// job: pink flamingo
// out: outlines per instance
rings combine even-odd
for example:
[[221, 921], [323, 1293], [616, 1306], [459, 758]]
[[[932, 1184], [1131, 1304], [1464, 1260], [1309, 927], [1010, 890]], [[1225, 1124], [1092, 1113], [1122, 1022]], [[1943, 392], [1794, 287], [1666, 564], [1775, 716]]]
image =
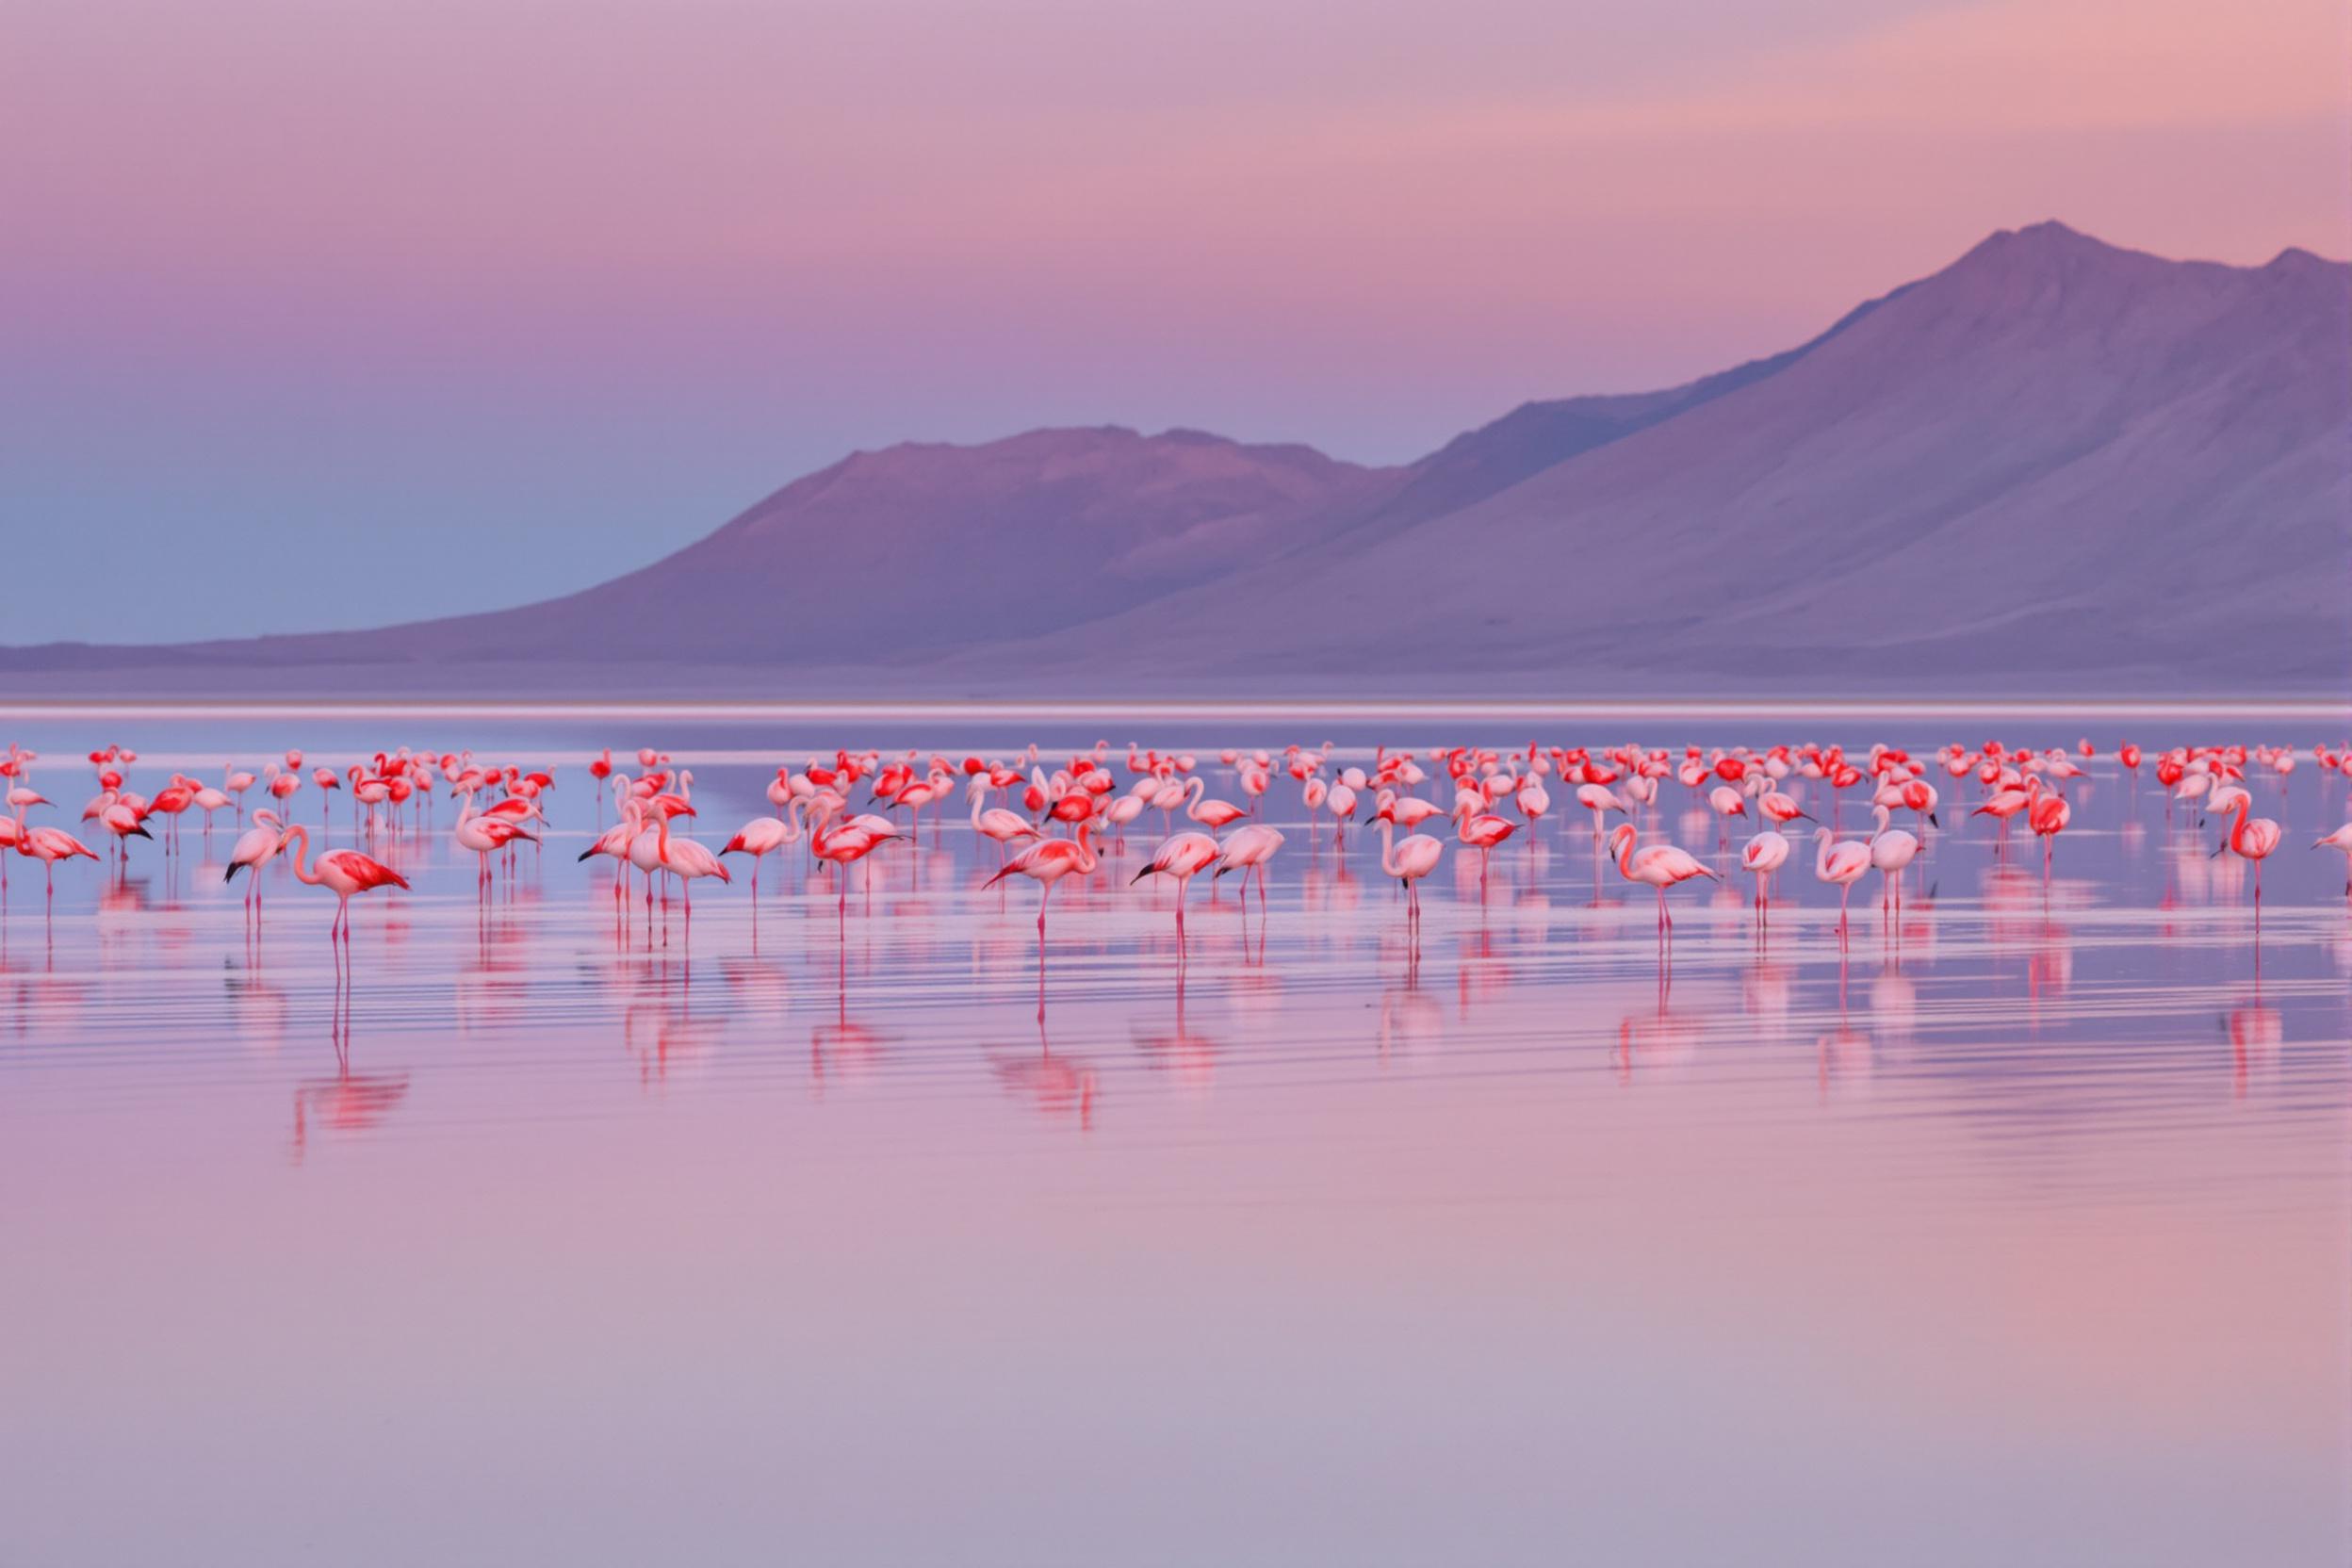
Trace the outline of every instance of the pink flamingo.
[[54, 867], [58, 861], [82, 857], [97, 860], [99, 856], [64, 829], [47, 826], [22, 827], [15, 842], [16, 851], [23, 857], [42, 860], [48, 899], [54, 901]]
[[457, 823], [453, 826], [452, 837], [461, 848], [476, 853], [479, 858], [478, 889], [486, 891], [491, 881], [490, 858], [518, 841], [540, 842], [510, 813], [475, 814], [475, 798], [469, 794]]
[[1630, 815], [1628, 808], [1619, 796], [1606, 786], [1593, 783], [1578, 785], [1576, 794], [1578, 805], [1590, 810], [1593, 821], [1592, 834], [1595, 847], [1599, 846], [1604, 837], [1605, 812], [1613, 811]]
[[1244, 809], [1226, 801], [1203, 798], [1207, 785], [1206, 776], [1195, 776], [1186, 790], [1190, 799], [1184, 810], [1188, 819], [1200, 824], [1214, 833], [1240, 820], [1248, 814]]
[[1623, 879], [1652, 886], [1657, 894], [1659, 934], [1663, 936], [1672, 932], [1673, 923], [1665, 899], [1666, 889], [1701, 876], [1721, 880], [1717, 874], [1685, 850], [1667, 842], [1636, 848], [1640, 830], [1629, 823], [1620, 825], [1609, 833], [1609, 847]]
[[1266, 904], [1266, 865], [1284, 841], [1283, 835], [1272, 827], [1260, 824], [1252, 824], [1237, 830], [1223, 842], [1213, 881], [1233, 871], [1241, 871], [1245, 876], [1243, 890], [1246, 910], [1247, 878], [1254, 869], [1260, 898], [1262, 917]]
[[[2071, 814], [2070, 806], [2061, 794], [2051, 792], [2037, 795], [2029, 808], [2028, 818], [2031, 830], [2042, 839], [2045, 851], [2045, 882], [2050, 878], [2054, 838], [2068, 825]], [[2275, 844], [2277, 829], [2273, 824], [2273, 841]]]
[[1816, 832], [1817, 850], [1816, 875], [1822, 883], [1838, 885], [1841, 890], [1839, 932], [1842, 942], [1848, 930], [1847, 908], [1852, 886], [1871, 869], [1871, 858], [1869, 844], [1858, 841], [1837, 841], [1831, 827], [1821, 826]]
[[318, 855], [315, 869], [306, 862], [309, 846], [306, 825], [297, 825], [286, 829], [281, 846], [293, 845], [295, 877], [307, 885], [325, 887], [338, 895], [337, 914], [330, 931], [331, 941], [338, 939], [347, 952], [350, 944], [349, 904], [352, 895], [390, 885], [406, 890], [410, 886], [400, 873], [356, 850], [330, 850]]
[[1517, 825], [1498, 815], [1477, 808], [1473, 795], [1466, 792], [1458, 801], [1455, 814], [1458, 819], [1457, 835], [1462, 844], [1478, 850], [1480, 857], [1479, 882], [1481, 900], [1486, 893], [1488, 864], [1492, 850], [1516, 831]]
[[1519, 785], [1514, 794], [1514, 802], [1527, 823], [1530, 832], [1529, 843], [1532, 850], [1535, 840], [1534, 836], [1537, 825], [1550, 809], [1551, 798], [1537, 775], [1531, 772]]
[[848, 866], [865, 858], [886, 841], [902, 837], [891, 824], [871, 816], [860, 816], [828, 831], [827, 825], [842, 805], [837, 796], [822, 804], [810, 825], [810, 847], [816, 858], [826, 860], [838, 868], [840, 916], [845, 918]]
[[331, 767], [317, 765], [312, 772], [313, 782], [320, 792], [321, 804], [321, 827], [323, 832], [327, 825], [331, 799], [331, 795], [343, 788], [342, 782]]
[[253, 773], [238, 769], [232, 763], [224, 768], [224, 788], [235, 799], [237, 820], [242, 822], [242, 803], [245, 792], [252, 788], [256, 781]]
[[283, 825], [276, 812], [264, 808], [254, 812], [254, 825], [244, 832], [232, 849], [223, 879], [224, 883], [233, 881], [240, 869], [252, 872], [243, 899], [249, 916], [258, 921], [261, 901], [260, 871], [284, 846]]
[[644, 804], [625, 792], [619, 807], [620, 816], [615, 825], [604, 831], [577, 858], [581, 863], [600, 854], [619, 861], [613, 879], [613, 895], [616, 901], [625, 897], [627, 873], [632, 865], [631, 846], [643, 829]]
[[1358, 791], [1344, 780], [1330, 785], [1325, 799], [1326, 808], [1334, 820], [1334, 846], [1345, 852], [1345, 829], [1351, 822], [1358, 804]]
[[1741, 868], [1756, 876], [1756, 906], [1760, 923], [1769, 911], [1768, 886], [1770, 879], [1788, 858], [1792, 849], [1788, 840], [1777, 831], [1767, 829], [1756, 834], [1741, 847]]
[[1400, 844], [1393, 839], [1397, 818], [1385, 810], [1378, 817], [1382, 834], [1381, 869], [1384, 874], [1398, 879], [1407, 892], [1409, 927], [1416, 931], [1421, 917], [1416, 884], [1433, 872], [1442, 859], [1445, 847], [1443, 841], [1426, 834], [1412, 833]]
[[760, 861], [764, 857], [799, 841], [802, 832], [786, 818], [761, 817], [748, 820], [718, 853], [722, 856], [742, 852], [753, 858], [752, 897], [758, 899]]
[[[1038, 838], [1038, 828], [1021, 815], [1004, 808], [984, 808], [984, 801], [990, 785], [986, 776], [975, 776], [969, 788], [972, 826], [976, 833], [999, 844], [1001, 860], [1008, 845], [1020, 840]], [[1143, 808], [1138, 799], [1123, 820], [1132, 820]], [[1119, 808], [1135, 797], [1128, 796], [1113, 805], [1113, 815]]]
[[1150, 875], [1164, 875], [1175, 880], [1179, 889], [1176, 908], [1176, 923], [1181, 951], [1185, 941], [1184, 897], [1190, 879], [1217, 859], [1220, 852], [1217, 841], [1205, 833], [1189, 831], [1176, 834], [1164, 841], [1146, 864], [1131, 879], [1131, 886]]
[[2316, 841], [2311, 847], [2315, 849], [2334, 849], [2347, 856], [2347, 875], [2346, 895], [2352, 898], [2352, 822], [2347, 822]]
[[2250, 796], [2241, 790], [2235, 798], [2235, 817], [2215, 855], [2226, 849], [2253, 863], [2255, 883], [2254, 894], [2258, 916], [2262, 901], [2261, 864], [2278, 846], [2282, 836], [2279, 824], [2268, 818], [2249, 818]]
[[1045, 952], [1047, 906], [1054, 885], [1070, 874], [1090, 875], [1100, 863], [1089, 839], [1094, 824], [1089, 820], [1079, 825], [1076, 840], [1042, 838], [1020, 850], [982, 885], [984, 889], [1018, 874], [1038, 883], [1041, 892], [1037, 923], [1040, 961]]
[[[679, 878], [687, 920], [691, 922], [691, 887], [694, 880], [714, 876], [722, 882], [731, 882], [731, 876], [725, 866], [710, 850], [693, 839], [681, 836], [673, 839], [671, 831], [672, 813], [665, 813], [660, 817], [656, 831], [656, 851], [661, 869]], [[689, 808], [680, 814], [694, 815]]]
[[1903, 873], [1919, 855], [1920, 847], [1919, 841], [1908, 831], [1889, 828], [1890, 812], [1886, 804], [1874, 805], [1876, 829], [1868, 841], [1871, 864], [1882, 873], [1882, 907], [1890, 906], [1899, 919], [1901, 910], [1901, 878]]

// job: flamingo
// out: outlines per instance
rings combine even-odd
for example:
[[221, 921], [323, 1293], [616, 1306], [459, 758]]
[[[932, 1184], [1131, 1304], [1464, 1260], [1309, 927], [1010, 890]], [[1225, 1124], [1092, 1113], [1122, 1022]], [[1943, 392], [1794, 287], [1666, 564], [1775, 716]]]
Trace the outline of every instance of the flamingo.
[[923, 778], [911, 780], [900, 788], [889, 803], [892, 808], [908, 808], [911, 812], [910, 832], [913, 839], [919, 840], [921, 816], [923, 809], [948, 795], [954, 788], [952, 776], [943, 771], [936, 769]]
[[2249, 818], [2250, 797], [2241, 790], [2235, 800], [2235, 818], [2214, 853], [2216, 857], [2225, 849], [2254, 864], [2254, 894], [2258, 916], [2262, 900], [2261, 864], [2278, 846], [2282, 837], [2279, 824], [2268, 818]]
[[459, 847], [478, 854], [480, 866], [478, 888], [486, 891], [491, 880], [490, 857], [508, 848], [517, 841], [536, 843], [541, 841], [508, 814], [475, 814], [475, 798], [470, 793], [451, 834]]
[[1445, 847], [1443, 841], [1425, 834], [1412, 833], [1400, 843], [1394, 841], [1396, 815], [1384, 809], [1378, 817], [1383, 836], [1381, 869], [1384, 874], [1397, 879], [1407, 891], [1409, 926], [1417, 930], [1420, 914], [1416, 884], [1433, 872], [1442, 859]]
[[1374, 820], [1392, 820], [1410, 834], [1429, 818], [1446, 815], [1443, 809], [1434, 802], [1407, 794], [1400, 795], [1392, 790], [1383, 789], [1376, 795], [1376, 808]]
[[111, 790], [102, 795], [96, 814], [104, 828], [114, 835], [117, 844], [127, 856], [127, 838], [134, 836], [152, 841], [152, 837], [143, 826], [141, 812]]
[[2333, 849], [2347, 855], [2347, 875], [2346, 895], [2352, 898], [2352, 822], [2347, 822], [2316, 841], [2311, 847], [2315, 849]]
[[2023, 787], [2008, 786], [1998, 790], [1970, 814], [1994, 816], [2005, 832], [2009, 821], [2020, 812], [2029, 810], [2040, 792], [2041, 782], [2039, 776], [2033, 776]]
[[1041, 890], [1037, 924], [1040, 963], [1045, 952], [1047, 906], [1054, 885], [1069, 874], [1091, 875], [1100, 862], [1089, 840], [1094, 824], [1089, 820], [1079, 824], [1076, 840], [1042, 838], [1017, 852], [982, 885], [985, 889], [1017, 874], [1037, 882]]
[[813, 855], [839, 867], [839, 913], [845, 919], [847, 866], [865, 858], [886, 841], [903, 837], [890, 823], [870, 816], [861, 816], [829, 830], [826, 825], [841, 807], [838, 796], [825, 801], [811, 820], [809, 841]]
[[[1188, 819], [1200, 824], [1213, 834], [1249, 815], [1244, 809], [1227, 801], [1204, 798], [1207, 781], [1204, 776], [1195, 776], [1187, 789], [1189, 800], [1184, 812]], [[1348, 795], [1352, 808], [1353, 792]]]
[[643, 828], [644, 803], [627, 793], [624, 779], [619, 805], [620, 818], [614, 826], [602, 832], [577, 858], [582, 862], [599, 855], [610, 857], [620, 863], [614, 874], [613, 892], [616, 900], [624, 896], [627, 873], [632, 863], [630, 857], [631, 846]]
[[1901, 875], [1919, 853], [1920, 845], [1916, 836], [1904, 830], [1889, 828], [1891, 810], [1883, 803], [1873, 807], [1876, 827], [1869, 841], [1870, 864], [1882, 873], [1884, 908], [1891, 897], [1891, 906], [1899, 919], [1901, 910]]
[[1146, 799], [1131, 792], [1111, 802], [1102, 814], [1103, 820], [1118, 833], [1119, 841], [1123, 846], [1126, 827], [1137, 819], [1149, 806]]
[[1848, 930], [1847, 910], [1852, 886], [1872, 868], [1870, 844], [1859, 841], [1836, 841], [1834, 832], [1829, 826], [1820, 826], [1815, 835], [1817, 844], [1816, 875], [1822, 883], [1839, 886], [1841, 892], [1839, 931], [1842, 942]]
[[1768, 909], [1768, 885], [1771, 877], [1788, 859], [1791, 851], [1789, 841], [1777, 831], [1767, 829], [1753, 836], [1741, 848], [1741, 868], [1756, 876], [1756, 905], [1760, 922]]
[[1746, 797], [1727, 783], [1712, 787], [1708, 795], [1708, 806], [1718, 818], [1719, 833], [1719, 847], [1727, 843], [1728, 823], [1731, 816], [1747, 816]]
[[331, 803], [331, 795], [344, 787], [333, 769], [322, 764], [314, 767], [312, 774], [313, 781], [321, 793], [321, 826], [323, 831], [326, 825]]
[[1672, 932], [1673, 923], [1664, 898], [1667, 888], [1703, 876], [1720, 880], [1719, 874], [1686, 851], [1668, 842], [1636, 848], [1640, 830], [1628, 822], [1616, 826], [1609, 835], [1609, 845], [1623, 879], [1653, 886], [1657, 895], [1660, 937]]
[[1246, 901], [1247, 880], [1250, 872], [1254, 870], [1259, 891], [1262, 916], [1266, 904], [1266, 865], [1284, 841], [1283, 834], [1271, 827], [1261, 824], [1253, 824], [1236, 830], [1223, 843], [1213, 880], [1219, 879], [1229, 872], [1239, 871], [1246, 876], [1242, 893]]
[[1150, 875], [1166, 875], [1175, 880], [1179, 889], [1176, 906], [1176, 923], [1181, 950], [1184, 942], [1184, 896], [1191, 877], [1219, 858], [1220, 851], [1217, 841], [1206, 833], [1188, 831], [1172, 835], [1158, 847], [1152, 858], [1131, 879], [1131, 886]]
[[193, 805], [205, 812], [204, 831], [207, 840], [212, 829], [214, 816], [218, 809], [232, 806], [232, 801], [226, 793], [213, 786], [199, 786], [195, 792]]
[[253, 873], [243, 898], [251, 916], [258, 920], [261, 898], [260, 870], [283, 848], [284, 835], [283, 824], [275, 811], [266, 808], [255, 811], [253, 826], [246, 830], [233, 846], [223, 879], [224, 883], [233, 881], [240, 868]]
[[1501, 817], [1478, 808], [1475, 792], [1465, 792], [1458, 800], [1455, 812], [1459, 842], [1478, 850], [1481, 858], [1479, 877], [1481, 899], [1486, 891], [1488, 861], [1492, 849], [1506, 840], [1516, 830], [1517, 825]]
[[[2055, 837], [2070, 823], [2071, 808], [2063, 795], [2052, 792], [2038, 795], [2029, 808], [2028, 818], [2031, 830], [2042, 839], [2045, 851], [2045, 881], [2049, 879]], [[2274, 842], [2277, 829], [2273, 825]]]
[[662, 813], [655, 829], [657, 857], [662, 870], [679, 878], [687, 920], [691, 922], [691, 887], [694, 880], [713, 876], [723, 882], [732, 882], [726, 866], [704, 844], [681, 835], [673, 839], [670, 825], [674, 815], [695, 815], [691, 808], [680, 813]]
[[798, 841], [802, 835], [797, 825], [787, 818], [760, 817], [748, 820], [718, 853], [722, 856], [734, 853], [745, 853], [753, 858], [752, 896], [757, 900], [760, 860], [768, 854]]
[[242, 822], [242, 803], [245, 792], [253, 787], [256, 780], [253, 773], [238, 769], [233, 764], [228, 764], [224, 769], [224, 790], [235, 798], [237, 820]]
[[1593, 839], [1596, 849], [1603, 838], [1605, 813], [1611, 810], [1629, 815], [1629, 809], [1623, 800], [1606, 786], [1594, 783], [1585, 783], [1577, 787], [1576, 794], [1578, 805], [1590, 810], [1593, 820]]
[[[999, 844], [1001, 861], [1009, 844], [1021, 839], [1039, 837], [1039, 829], [1021, 815], [1003, 808], [984, 808], [984, 801], [990, 785], [986, 776], [974, 776], [968, 790], [971, 805], [971, 824], [976, 833]], [[1119, 808], [1134, 803], [1119, 825], [1140, 814], [1143, 804], [1131, 795], [1113, 803], [1112, 810], [1115, 816]]]
[[59, 861], [83, 857], [97, 860], [99, 857], [77, 839], [63, 829], [48, 826], [22, 827], [15, 842], [15, 849], [22, 857], [42, 860], [48, 899], [54, 901], [54, 865]]
[[1341, 851], [1345, 850], [1345, 828], [1351, 821], [1359, 802], [1358, 790], [1343, 780], [1330, 785], [1325, 797], [1326, 808], [1335, 821], [1334, 842]]
[[309, 849], [307, 827], [297, 824], [283, 833], [280, 850], [293, 844], [293, 872], [298, 880], [307, 885], [326, 887], [339, 897], [337, 912], [330, 930], [331, 941], [338, 939], [347, 951], [350, 943], [349, 903], [352, 895], [388, 885], [404, 889], [410, 886], [400, 874], [357, 850], [329, 850], [318, 855], [315, 869], [305, 862]]
[[1526, 819], [1530, 831], [1529, 845], [1533, 847], [1535, 827], [1550, 809], [1551, 800], [1539, 776], [1531, 772], [1520, 784], [1514, 793], [1514, 803]]

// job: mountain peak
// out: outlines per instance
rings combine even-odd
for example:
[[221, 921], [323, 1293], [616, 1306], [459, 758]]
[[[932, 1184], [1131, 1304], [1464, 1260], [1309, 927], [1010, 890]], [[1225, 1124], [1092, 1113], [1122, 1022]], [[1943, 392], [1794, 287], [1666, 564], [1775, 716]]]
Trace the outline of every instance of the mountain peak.
[[2046, 220], [2020, 228], [1997, 230], [1966, 253], [1946, 270], [1955, 272], [1966, 270], [2039, 271], [2118, 263], [2161, 263], [2161, 258], [2115, 246], [2074, 229], [2057, 220]]

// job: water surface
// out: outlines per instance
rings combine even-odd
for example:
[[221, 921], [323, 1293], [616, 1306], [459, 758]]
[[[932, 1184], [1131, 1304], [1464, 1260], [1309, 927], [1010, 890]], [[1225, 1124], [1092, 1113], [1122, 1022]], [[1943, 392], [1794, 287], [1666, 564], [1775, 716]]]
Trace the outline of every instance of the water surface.
[[[959, 825], [875, 856], [841, 919], [830, 882], [793, 858], [662, 920], [615, 922], [605, 871], [575, 862], [597, 813], [580, 763], [599, 746], [663, 745], [693, 769], [706, 841], [759, 812], [775, 764], [841, 745], [1075, 749], [1126, 726], [915, 723], [811, 729], [710, 721], [105, 720], [47, 713], [17, 725], [46, 793], [78, 809], [93, 744], [139, 748], [135, 783], [263, 761], [294, 743], [334, 763], [394, 741], [557, 768], [551, 840], [485, 903], [446, 827], [374, 844], [416, 887], [357, 905], [348, 1002], [329, 958], [330, 899], [272, 869], [257, 942], [220, 874], [233, 830], [135, 850], [126, 878], [79, 863], [45, 909], [37, 868], [13, 864], [0, 931], [0, 1169], [8, 1258], [0, 1375], [0, 1559], [12, 1562], [1246, 1562], [2338, 1563], [2347, 1556], [2346, 1030], [2352, 939], [2341, 858], [2303, 847], [2346, 811], [2342, 779], [2258, 777], [2258, 808], [2288, 825], [2257, 925], [2245, 867], [2110, 761], [2078, 783], [2053, 875], [1948, 810], [1899, 923], [1865, 890], [1842, 946], [1833, 899], [1795, 866], [1763, 943], [1742, 886], [1679, 890], [1671, 977], [1661, 974], [1651, 895], [1601, 868], [1577, 811], [1497, 852], [1482, 899], [1472, 857], [1433, 876], [1417, 949], [1371, 844], [1311, 844], [1293, 784], [1266, 797], [1286, 834], [1266, 920], [1197, 890], [1180, 964], [1168, 890], [1126, 886], [1150, 832], [1055, 893], [1041, 1018], [1033, 887], [979, 888], [998, 852]], [[1147, 744], [1525, 743], [1521, 730], [1191, 723]], [[1613, 726], [1560, 743], [1968, 739], [1883, 726]], [[1671, 781], [1648, 825], [1714, 858], [1715, 829]]]

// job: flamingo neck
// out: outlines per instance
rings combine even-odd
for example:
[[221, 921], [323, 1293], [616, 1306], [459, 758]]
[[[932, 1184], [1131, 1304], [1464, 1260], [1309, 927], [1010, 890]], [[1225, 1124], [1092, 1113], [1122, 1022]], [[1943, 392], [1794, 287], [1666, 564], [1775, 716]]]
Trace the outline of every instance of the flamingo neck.
[[293, 843], [293, 871], [298, 880], [310, 885], [319, 885], [323, 878], [307, 865], [308, 842], [306, 825], [297, 825], [286, 831], [285, 842]]

